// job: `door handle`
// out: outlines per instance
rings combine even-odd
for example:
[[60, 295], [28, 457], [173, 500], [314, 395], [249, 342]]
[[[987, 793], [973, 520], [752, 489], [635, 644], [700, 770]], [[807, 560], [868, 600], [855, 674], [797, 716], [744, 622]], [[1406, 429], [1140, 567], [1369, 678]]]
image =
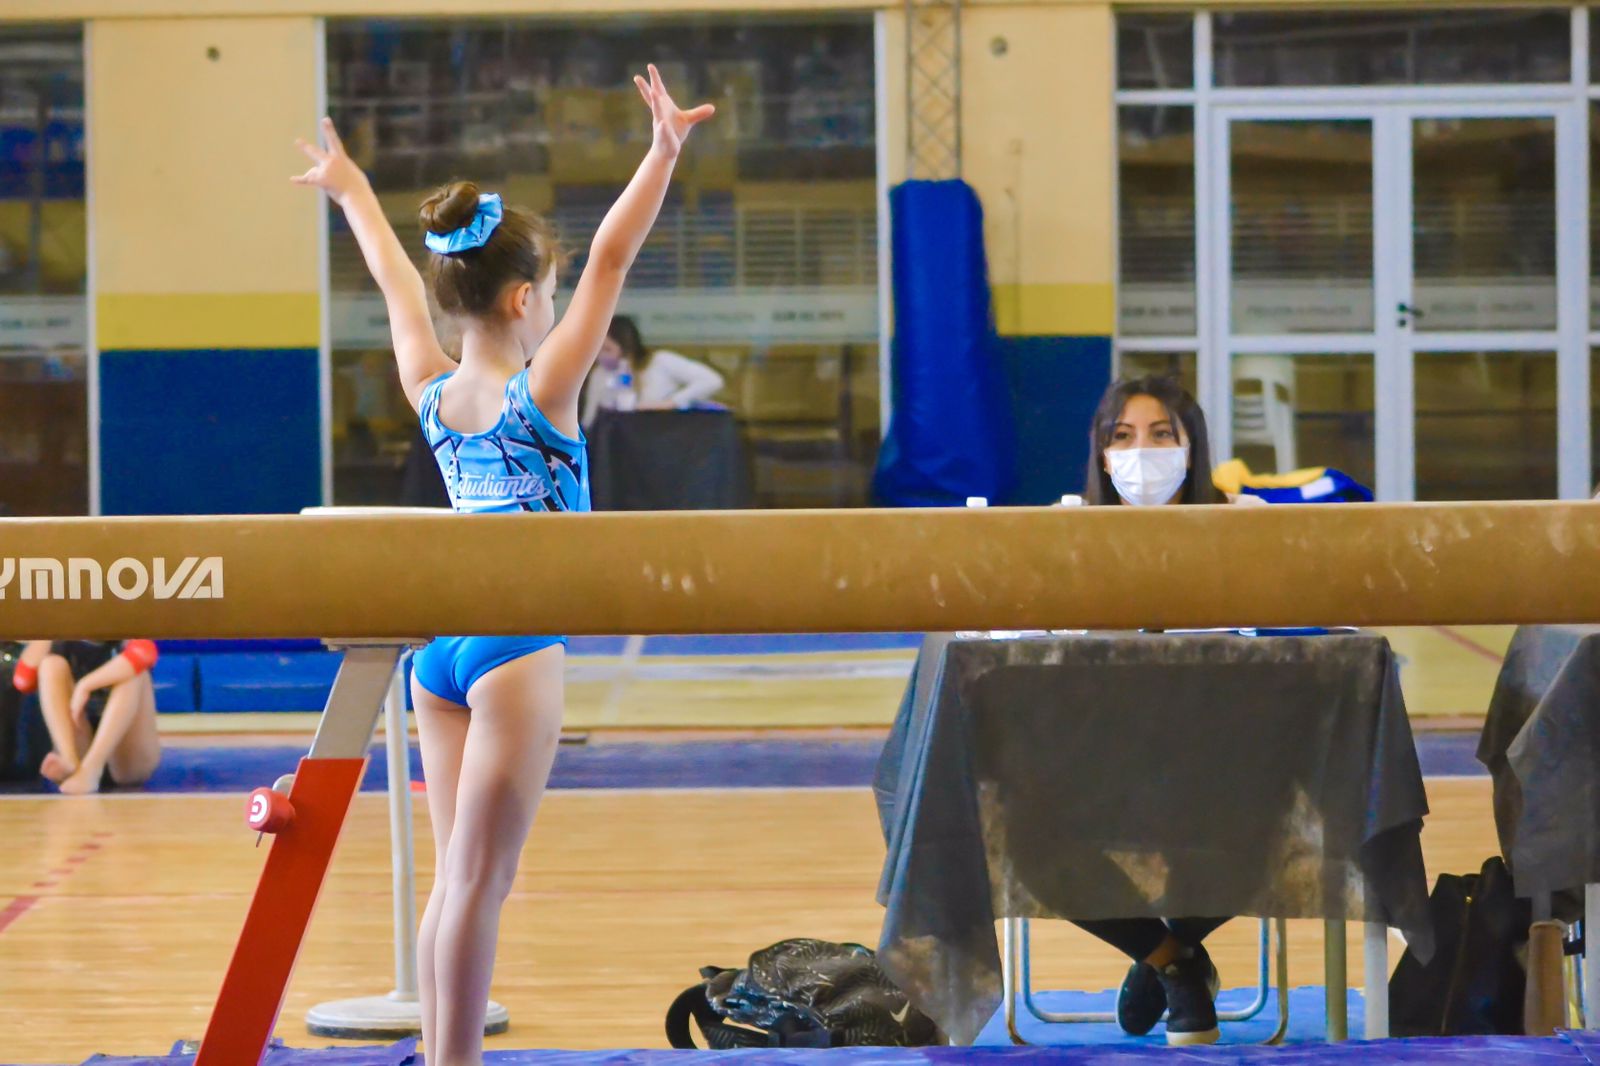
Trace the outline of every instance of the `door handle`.
[[1407, 325], [1406, 316], [1408, 316], [1412, 319], [1419, 320], [1425, 317], [1424, 311], [1405, 302], [1400, 302], [1397, 306], [1397, 312], [1401, 317], [1400, 325]]

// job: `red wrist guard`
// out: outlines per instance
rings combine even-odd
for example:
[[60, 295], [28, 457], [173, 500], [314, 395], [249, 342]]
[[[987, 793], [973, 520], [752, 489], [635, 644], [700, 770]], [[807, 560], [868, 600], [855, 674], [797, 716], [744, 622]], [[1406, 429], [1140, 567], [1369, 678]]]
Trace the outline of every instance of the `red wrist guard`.
[[137, 639], [126, 642], [120, 655], [132, 665], [137, 673], [147, 672], [159, 659], [159, 654], [155, 642], [145, 639]]
[[20, 692], [27, 693], [32, 692], [37, 686], [37, 668], [19, 661], [15, 664], [12, 682], [14, 688]]

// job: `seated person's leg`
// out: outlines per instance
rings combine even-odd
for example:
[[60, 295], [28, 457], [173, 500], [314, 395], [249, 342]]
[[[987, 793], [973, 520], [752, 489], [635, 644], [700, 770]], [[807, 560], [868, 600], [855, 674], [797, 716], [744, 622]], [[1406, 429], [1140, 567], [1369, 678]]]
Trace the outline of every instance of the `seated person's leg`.
[[[1171, 930], [1158, 918], [1129, 918], [1075, 921], [1076, 925], [1114, 947], [1137, 962], [1150, 960], [1152, 965], [1165, 964], [1176, 952], [1179, 946], [1172, 943]], [[1158, 956], [1159, 962], [1151, 961], [1152, 956]]]
[[[124, 737], [111, 751], [107, 764], [112, 781], [119, 786], [143, 785], [153, 775], [160, 762], [162, 755], [153, 682], [150, 673], [143, 673], [133, 680], [139, 685], [140, 697], [136, 711]], [[102, 719], [102, 730], [106, 725]]]
[[90, 744], [91, 732], [87, 722], [74, 722], [70, 712], [70, 700], [75, 680], [71, 667], [66, 658], [58, 654], [49, 654], [38, 665], [38, 691], [41, 713], [52, 742], [52, 750], [41, 763], [40, 772], [47, 779], [58, 784], [76, 771], [82, 756]]
[[160, 760], [160, 746], [156, 725], [153, 686], [147, 673], [142, 673], [112, 685], [98, 728], [75, 773], [60, 783], [61, 792], [69, 794], [85, 794], [97, 791], [104, 771], [109, 767], [116, 784], [138, 784], [148, 779]]
[[1166, 923], [1175, 939], [1185, 946], [1197, 949], [1208, 936], [1231, 918], [1190, 918], [1168, 919]]
[[[1169, 1044], [1184, 1045], [1214, 1042], [1219, 1037], [1215, 1012], [1216, 970], [1198, 940], [1227, 919], [1181, 919], [1176, 929], [1155, 918], [1078, 921], [1074, 923], [1115, 947], [1134, 960], [1119, 991], [1117, 1010], [1118, 1025], [1131, 1035], [1147, 1034], [1164, 1012], [1168, 1012], [1167, 1039]], [[1191, 944], [1183, 937], [1196, 937]]]

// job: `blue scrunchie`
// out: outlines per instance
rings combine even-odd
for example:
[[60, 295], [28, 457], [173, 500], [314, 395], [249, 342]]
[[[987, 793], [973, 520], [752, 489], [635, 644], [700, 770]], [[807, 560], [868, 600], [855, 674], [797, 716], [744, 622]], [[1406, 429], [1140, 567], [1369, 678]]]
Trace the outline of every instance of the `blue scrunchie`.
[[424, 239], [427, 248], [438, 254], [451, 254], [483, 247], [503, 218], [502, 200], [499, 194], [485, 193], [479, 196], [478, 206], [473, 218], [465, 225], [446, 234], [426, 233]]

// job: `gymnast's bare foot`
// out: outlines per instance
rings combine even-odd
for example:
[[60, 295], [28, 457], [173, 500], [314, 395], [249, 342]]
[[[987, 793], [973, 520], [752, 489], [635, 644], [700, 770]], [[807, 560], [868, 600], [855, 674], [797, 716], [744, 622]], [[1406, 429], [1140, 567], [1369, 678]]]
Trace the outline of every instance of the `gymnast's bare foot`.
[[51, 782], [58, 785], [76, 772], [78, 766], [69, 763], [53, 750], [46, 755], [41, 764], [40, 769], [41, 775]]
[[80, 767], [69, 776], [57, 784], [61, 793], [69, 795], [85, 795], [97, 793], [100, 783], [99, 774], [89, 775]]

